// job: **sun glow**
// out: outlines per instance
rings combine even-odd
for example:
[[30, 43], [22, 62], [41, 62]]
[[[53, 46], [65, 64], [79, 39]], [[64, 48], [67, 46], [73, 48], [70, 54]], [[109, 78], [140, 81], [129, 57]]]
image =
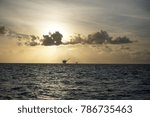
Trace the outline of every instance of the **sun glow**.
[[50, 33], [48, 32], [53, 33], [55, 32], [58, 31], [63, 35], [63, 37], [62, 41], [65, 42], [69, 40], [69, 32], [66, 25], [62, 23], [54, 22], [52, 23], [48, 23], [41, 26], [39, 27], [41, 27], [41, 31], [42, 35], [47, 35]]

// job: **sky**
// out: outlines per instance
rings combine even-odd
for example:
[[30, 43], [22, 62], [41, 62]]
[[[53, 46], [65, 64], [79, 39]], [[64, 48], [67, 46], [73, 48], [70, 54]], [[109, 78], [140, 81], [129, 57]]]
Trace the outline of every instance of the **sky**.
[[[6, 31], [1, 31], [0, 36], [0, 63], [60, 63], [62, 59], [71, 58], [69, 62], [73, 63], [77, 62], [82, 63], [146, 63], [150, 64], [150, 1], [148, 0], [0, 0], [0, 26], [4, 26], [6, 29], [0, 29]], [[42, 35], [48, 35], [50, 31], [52, 34], [58, 31], [63, 35], [62, 44], [58, 45], [53, 44], [46, 46], [34, 40], [29, 42], [29, 40], [32, 40], [32, 37], [25, 38], [30, 35], [38, 36], [39, 38], [44, 40]], [[109, 41], [109, 43], [104, 43], [106, 42], [98, 43], [103, 40], [99, 38], [104, 36], [95, 36], [96, 32], [100, 32], [102, 30], [106, 31], [114, 40], [119, 36], [122, 37], [127, 36], [128, 38], [127, 44], [121, 37], [121, 41], [114, 43], [115, 41]], [[80, 41], [77, 43], [70, 43], [70, 38], [76, 40], [78, 34], [81, 34], [81, 38], [89, 39], [88, 34], [92, 35], [93, 41], [90, 43], [84, 41]], [[21, 41], [18, 42], [18, 36], [22, 36]], [[104, 41], [108, 41], [107, 39]]]

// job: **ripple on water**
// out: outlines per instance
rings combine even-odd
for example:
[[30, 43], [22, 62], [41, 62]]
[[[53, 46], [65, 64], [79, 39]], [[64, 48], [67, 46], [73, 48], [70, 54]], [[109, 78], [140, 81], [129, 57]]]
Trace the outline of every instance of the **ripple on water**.
[[149, 79], [150, 73], [150, 65], [85, 65], [87, 64], [81, 65], [76, 65], [46, 64], [0, 64], [0, 99], [150, 99], [150, 77]]

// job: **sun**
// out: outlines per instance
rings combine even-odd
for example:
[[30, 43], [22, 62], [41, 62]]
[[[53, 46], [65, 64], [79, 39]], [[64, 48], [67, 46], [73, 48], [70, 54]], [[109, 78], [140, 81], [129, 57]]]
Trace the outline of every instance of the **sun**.
[[53, 22], [51, 23], [47, 23], [41, 26], [41, 31], [42, 35], [46, 35], [50, 33], [48, 32], [53, 33], [57, 31], [59, 31], [63, 36], [63, 37], [62, 41], [65, 42], [69, 40], [69, 32], [66, 25], [62, 23], [58, 22]]

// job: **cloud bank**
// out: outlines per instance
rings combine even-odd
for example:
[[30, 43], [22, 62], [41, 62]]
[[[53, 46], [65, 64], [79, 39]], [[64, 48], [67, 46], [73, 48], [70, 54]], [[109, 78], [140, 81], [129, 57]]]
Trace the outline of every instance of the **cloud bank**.
[[105, 31], [101, 30], [100, 32], [95, 32], [97, 33], [90, 34], [86, 37], [82, 37], [79, 33], [77, 36], [72, 37], [72, 39], [66, 44], [80, 44], [78, 43], [85, 44], [105, 44], [103, 43], [112, 44], [123, 44], [130, 43], [134, 42], [132, 41], [127, 37], [125, 36], [121, 37], [117, 37], [113, 39], [113, 37], [109, 36], [109, 34]]
[[14, 37], [16, 38], [18, 42], [17, 42], [19, 46], [23, 45], [30, 46], [35, 46], [39, 45], [46, 46], [59, 45], [78, 44], [106, 44], [104, 43], [111, 44], [123, 44], [132, 43], [133, 41], [129, 40], [131, 39], [125, 36], [121, 37], [117, 37], [113, 39], [113, 37], [109, 36], [109, 34], [105, 31], [101, 30], [100, 32], [95, 32], [97, 33], [90, 34], [87, 36], [83, 36], [80, 34], [76, 35], [71, 37], [70, 41], [63, 43], [62, 40], [63, 36], [60, 32], [56, 31], [55, 33], [50, 33], [49, 31], [49, 35], [43, 35], [43, 38], [41, 38], [37, 36], [33, 35], [21, 34], [14, 32], [10, 30], [4, 26], [0, 26], [0, 35], [12, 37]]

